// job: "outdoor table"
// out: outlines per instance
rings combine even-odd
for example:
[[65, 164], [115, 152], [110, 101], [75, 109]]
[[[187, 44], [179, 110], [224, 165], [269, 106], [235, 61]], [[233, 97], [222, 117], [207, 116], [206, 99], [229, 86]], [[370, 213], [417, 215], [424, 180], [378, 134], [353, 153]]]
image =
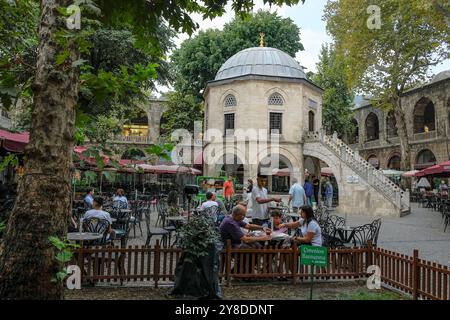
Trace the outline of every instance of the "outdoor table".
[[347, 243], [351, 242], [352, 239], [354, 234], [354, 227], [343, 226], [335, 228], [337, 231], [341, 240], [345, 243]]
[[103, 236], [104, 235], [99, 233], [81, 232], [83, 233], [77, 232], [73, 232], [71, 233], [67, 233], [67, 239], [70, 241], [74, 241], [78, 242], [89, 241], [98, 240], [102, 238]]

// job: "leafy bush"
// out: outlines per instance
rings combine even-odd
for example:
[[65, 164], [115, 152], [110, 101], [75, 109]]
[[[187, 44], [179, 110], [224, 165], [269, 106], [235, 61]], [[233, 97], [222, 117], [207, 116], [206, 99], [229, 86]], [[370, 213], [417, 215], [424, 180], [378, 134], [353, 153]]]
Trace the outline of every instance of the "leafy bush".
[[[73, 251], [79, 247], [79, 245], [70, 243], [66, 240], [62, 240], [54, 236], [50, 236], [48, 239], [52, 245], [56, 248], [58, 252], [55, 257], [55, 258], [60, 264], [64, 265], [72, 260], [73, 255]], [[66, 267], [64, 267], [59, 271], [57, 272], [56, 276], [52, 280], [52, 282], [62, 282], [68, 275]]]
[[187, 261], [192, 262], [197, 258], [208, 255], [210, 246], [215, 244], [219, 239], [219, 234], [213, 220], [208, 216], [201, 214], [191, 218], [189, 222], [182, 227], [180, 231], [181, 243], [181, 247], [185, 254]]

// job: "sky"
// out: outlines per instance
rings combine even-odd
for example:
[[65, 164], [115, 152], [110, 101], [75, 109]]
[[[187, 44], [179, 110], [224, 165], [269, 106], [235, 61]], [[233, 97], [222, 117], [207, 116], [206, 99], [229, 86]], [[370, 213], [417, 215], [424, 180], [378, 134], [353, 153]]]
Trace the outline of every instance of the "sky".
[[[331, 43], [333, 39], [326, 33], [326, 22], [322, 20], [323, 12], [327, 0], [308, 0], [303, 4], [299, 4], [291, 7], [287, 6], [280, 7], [264, 5], [262, 0], [255, 0], [254, 12], [260, 9], [266, 9], [272, 12], [276, 11], [280, 16], [291, 18], [296, 25], [300, 27], [300, 40], [303, 45], [305, 50], [297, 53], [296, 59], [302, 66], [306, 68], [306, 72], [310, 71], [315, 72], [317, 63], [319, 59], [319, 55], [322, 44]], [[210, 20], [203, 20], [200, 14], [193, 14], [192, 17], [200, 26], [199, 30], [203, 30], [211, 28], [223, 29], [224, 24], [231, 21], [234, 17], [234, 13], [231, 7], [231, 1], [226, 7], [226, 12], [223, 16]], [[442, 71], [450, 69], [450, 58], [443, 63], [431, 68], [431, 74], [436, 74]], [[175, 42], [178, 48], [182, 41], [189, 37], [185, 34], [180, 34]], [[162, 87], [158, 89], [164, 92], [168, 89]]]

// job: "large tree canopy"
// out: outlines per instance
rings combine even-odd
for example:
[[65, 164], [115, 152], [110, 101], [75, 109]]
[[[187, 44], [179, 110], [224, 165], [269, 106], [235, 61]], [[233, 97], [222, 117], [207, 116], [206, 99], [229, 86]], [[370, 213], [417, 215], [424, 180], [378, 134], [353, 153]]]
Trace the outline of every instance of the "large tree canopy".
[[[375, 105], [394, 110], [400, 141], [400, 147], [402, 155], [401, 169], [409, 169], [411, 165], [410, 149], [404, 109], [401, 104], [400, 96], [407, 90], [424, 81], [429, 67], [449, 57], [450, 34], [448, 30], [448, 19], [441, 9], [444, 1], [434, 1], [435, 5], [430, 1], [412, 0], [330, 0], [326, 6], [324, 18], [327, 22], [327, 29], [334, 39], [339, 57], [345, 64], [349, 83], [353, 88], [357, 88], [373, 96]], [[367, 10], [376, 6], [374, 11]]]
[[335, 50], [332, 46], [323, 45], [321, 49], [320, 60], [317, 65], [317, 72], [312, 77], [312, 81], [324, 89], [322, 107], [323, 121], [323, 125], [328, 133], [336, 132], [342, 135], [352, 132], [353, 128], [351, 123], [353, 95], [347, 84], [345, 76], [345, 68], [343, 63], [337, 58]]
[[172, 58], [175, 77], [175, 89], [180, 92], [192, 94], [197, 97], [198, 101], [201, 102], [201, 94], [207, 82], [213, 80], [220, 67], [226, 60], [239, 51], [251, 47], [259, 46], [259, 33], [265, 33], [264, 40], [266, 46], [277, 48], [289, 54], [294, 57], [297, 52], [304, 49], [300, 41], [300, 29], [290, 18], [282, 18], [276, 13], [271, 13], [267, 11], [260, 10], [246, 18], [238, 17], [224, 26], [223, 31], [212, 29], [202, 31], [196, 36], [183, 42], [178, 50], [174, 51]]
[[[191, 33], [197, 26], [188, 15], [195, 12], [203, 14], [204, 19], [223, 14], [226, 1], [169, 1], [158, 0], [154, 1], [90, 0], [76, 1], [82, 8], [82, 26], [80, 30], [67, 28], [66, 19], [70, 14], [64, 9], [72, 4], [72, 0], [41, 0], [38, 31], [37, 59], [33, 82], [33, 108], [29, 142], [25, 151], [25, 173], [19, 182], [17, 198], [6, 228], [0, 250], [0, 296], [5, 299], [59, 299], [63, 297], [62, 282], [51, 282], [62, 265], [54, 258], [57, 251], [48, 237], [63, 237], [67, 231], [67, 223], [71, 210], [72, 155], [75, 130], [75, 113], [80, 86], [88, 86], [93, 94], [102, 96], [114, 91], [121, 97], [132, 91], [136, 84], [156, 75], [155, 66], [135, 66], [132, 75], [126, 67], [120, 69], [120, 76], [106, 72], [97, 74], [89, 73], [80, 76], [83, 63], [80, 56], [89, 50], [88, 37], [92, 35], [92, 30], [98, 29], [98, 23], [93, 23], [91, 14], [102, 12], [101, 21], [104, 26], [119, 29], [124, 26], [134, 34], [141, 49], [150, 54], [161, 51], [157, 41], [146, 41], [155, 30], [157, 24], [164, 18], [171, 27]], [[253, 0], [233, 1], [232, 6], [236, 13], [248, 12], [254, 5]], [[0, 0], [12, 6], [4, 6], [8, 12], [14, 12], [16, 3], [31, 3], [35, 0], [6, 1]], [[296, 4], [298, 0], [264, 0], [265, 3]]]

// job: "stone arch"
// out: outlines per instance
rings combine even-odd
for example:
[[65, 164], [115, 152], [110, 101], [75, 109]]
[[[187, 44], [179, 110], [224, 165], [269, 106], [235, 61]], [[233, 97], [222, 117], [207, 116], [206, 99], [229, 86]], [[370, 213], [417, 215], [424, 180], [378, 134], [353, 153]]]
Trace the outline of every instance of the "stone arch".
[[401, 166], [400, 168], [401, 154], [397, 151], [395, 151], [389, 155], [386, 160], [386, 168], [389, 169], [396, 170], [400, 170]]
[[415, 161], [415, 169], [423, 169], [427, 167], [431, 166], [437, 163], [435, 155], [430, 149], [422, 149], [417, 153]]
[[331, 170], [336, 180], [338, 190], [339, 198], [339, 207], [341, 204], [341, 197], [346, 197], [347, 193], [346, 194], [345, 183], [344, 169], [340, 161], [336, 161], [337, 159], [333, 154], [329, 152], [326, 148], [319, 143], [304, 143], [303, 154], [306, 157], [312, 157], [318, 159], [326, 164]]
[[[291, 177], [294, 172], [294, 168], [291, 162], [287, 157], [282, 154], [278, 154], [278, 164], [271, 163], [270, 155], [268, 155], [264, 158], [262, 158], [258, 166], [258, 172], [264, 175], [268, 175], [268, 188], [270, 192], [288, 192], [291, 182]], [[267, 159], [270, 165], [267, 169], [271, 172], [265, 172], [262, 168], [264, 165], [264, 160]], [[277, 172], [272, 172], [272, 167], [278, 168]], [[285, 172], [287, 168], [288, 172]]]
[[368, 116], [367, 115], [365, 123], [366, 135], [366, 141], [371, 141], [380, 139], [379, 138], [379, 122], [378, 117], [374, 112], [370, 112]]
[[393, 137], [397, 137], [398, 135], [396, 124], [396, 120], [395, 115], [393, 110], [389, 111], [386, 117], [386, 133], [388, 138]]
[[377, 169], [381, 168], [380, 167], [380, 162], [377, 155], [373, 153], [369, 155], [366, 160], [368, 162]]
[[430, 99], [426, 97], [422, 97], [414, 106], [414, 133], [421, 133], [429, 131], [434, 131], [436, 127], [435, 110], [434, 103]]
[[292, 177], [294, 177], [299, 178], [301, 165], [299, 160], [291, 151], [284, 147], [280, 146], [279, 147], [273, 148], [269, 147], [259, 151], [257, 159], [258, 159], [258, 168], [260, 163], [260, 162], [269, 155], [271, 155], [276, 152], [282, 158], [286, 159], [290, 162], [291, 166], [289, 168]]

